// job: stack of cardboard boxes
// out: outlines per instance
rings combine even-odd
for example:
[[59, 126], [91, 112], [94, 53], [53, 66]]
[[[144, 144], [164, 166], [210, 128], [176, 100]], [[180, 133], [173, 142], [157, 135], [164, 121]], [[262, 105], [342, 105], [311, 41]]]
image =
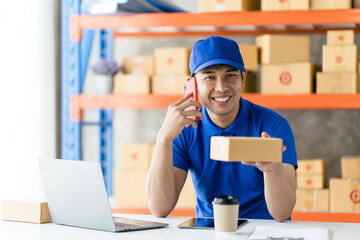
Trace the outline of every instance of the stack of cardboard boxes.
[[[151, 143], [130, 143], [130, 144], [121, 144], [121, 158], [120, 167], [114, 171], [114, 193], [116, 206], [121, 208], [128, 207], [132, 208], [133, 207], [147, 208], [148, 204], [145, 192], [145, 185], [147, 173], [150, 166], [155, 145]], [[180, 195], [177, 205], [178, 208], [195, 208], [195, 195], [192, 183], [190, 177], [188, 177]]]
[[325, 183], [325, 159], [312, 159], [310, 160], [298, 160], [297, 179], [297, 188], [296, 193], [297, 197], [296, 204], [293, 210], [302, 211], [329, 211], [329, 189], [324, 189]]
[[184, 85], [186, 81], [186, 77], [190, 75], [189, 68], [189, 60], [191, 51], [185, 47], [166, 47], [162, 48], [155, 48], [155, 74], [152, 79], [152, 94], [177, 94], [184, 95]]
[[262, 63], [261, 76], [261, 94], [308, 94], [312, 92], [313, 86], [313, 66], [310, 62], [310, 40], [308, 36], [276, 35], [265, 34], [256, 38], [256, 45], [260, 47], [260, 62]]
[[151, 76], [154, 72], [154, 60], [153, 56], [135, 56], [129, 57], [124, 58], [123, 63], [123, 73], [114, 75], [114, 88], [113, 92], [116, 94], [126, 94], [130, 95], [143, 94], [150, 94], [151, 91], [150, 86]]
[[319, 94], [332, 94], [336, 93], [349, 94], [353, 94], [360, 91], [360, 80], [357, 71], [358, 49], [354, 42], [355, 38], [354, 30], [343, 30], [339, 31], [327, 31], [327, 45], [323, 45], [322, 68], [323, 72], [317, 72], [317, 83], [316, 92]]
[[245, 67], [247, 71], [247, 76], [246, 78], [245, 85], [242, 90], [243, 93], [253, 93], [257, 92], [258, 85], [257, 76], [258, 76], [258, 72], [259, 66], [258, 68], [259, 60], [259, 47], [256, 45], [239, 45], [239, 49], [242, 55]]
[[341, 160], [342, 174], [342, 178], [330, 178], [330, 212], [360, 212], [360, 156], [344, 156]]

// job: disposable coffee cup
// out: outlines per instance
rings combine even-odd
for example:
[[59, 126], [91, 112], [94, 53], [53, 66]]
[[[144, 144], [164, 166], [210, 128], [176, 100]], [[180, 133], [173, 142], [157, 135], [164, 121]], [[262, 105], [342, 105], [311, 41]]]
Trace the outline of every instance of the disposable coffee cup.
[[229, 195], [220, 195], [215, 197], [212, 203], [213, 205], [214, 220], [215, 228], [216, 233], [227, 234], [235, 234], [237, 230], [237, 226], [239, 209], [239, 203], [238, 199], [233, 196]]

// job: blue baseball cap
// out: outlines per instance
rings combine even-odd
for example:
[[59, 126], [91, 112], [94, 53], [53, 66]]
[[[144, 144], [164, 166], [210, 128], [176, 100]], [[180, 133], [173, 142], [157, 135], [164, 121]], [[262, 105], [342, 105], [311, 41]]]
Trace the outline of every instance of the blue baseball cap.
[[224, 64], [229, 65], [241, 71], [245, 72], [244, 62], [237, 43], [233, 40], [225, 38], [218, 36], [213, 36], [204, 40], [200, 40], [195, 43], [192, 50], [190, 57], [189, 66], [191, 72], [191, 76], [203, 69], [210, 66], [218, 64]]

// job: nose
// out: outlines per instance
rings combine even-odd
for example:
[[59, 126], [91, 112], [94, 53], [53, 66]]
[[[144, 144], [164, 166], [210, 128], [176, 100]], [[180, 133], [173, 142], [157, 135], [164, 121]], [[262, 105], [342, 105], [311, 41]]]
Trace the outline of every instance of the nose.
[[215, 87], [215, 91], [222, 92], [222, 93], [228, 90], [229, 88], [226, 82], [223, 78], [219, 78], [216, 80]]

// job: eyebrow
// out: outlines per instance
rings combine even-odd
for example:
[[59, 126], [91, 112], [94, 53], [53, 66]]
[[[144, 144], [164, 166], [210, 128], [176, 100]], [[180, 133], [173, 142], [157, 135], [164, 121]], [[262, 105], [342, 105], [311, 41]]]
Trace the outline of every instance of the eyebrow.
[[[215, 73], [215, 71], [210, 69], [205, 71], [201, 74], [208, 74]], [[226, 72], [235, 72], [233, 71], [237, 72], [239, 70], [233, 67], [231, 69], [230, 67], [227, 71], [226, 69]]]

